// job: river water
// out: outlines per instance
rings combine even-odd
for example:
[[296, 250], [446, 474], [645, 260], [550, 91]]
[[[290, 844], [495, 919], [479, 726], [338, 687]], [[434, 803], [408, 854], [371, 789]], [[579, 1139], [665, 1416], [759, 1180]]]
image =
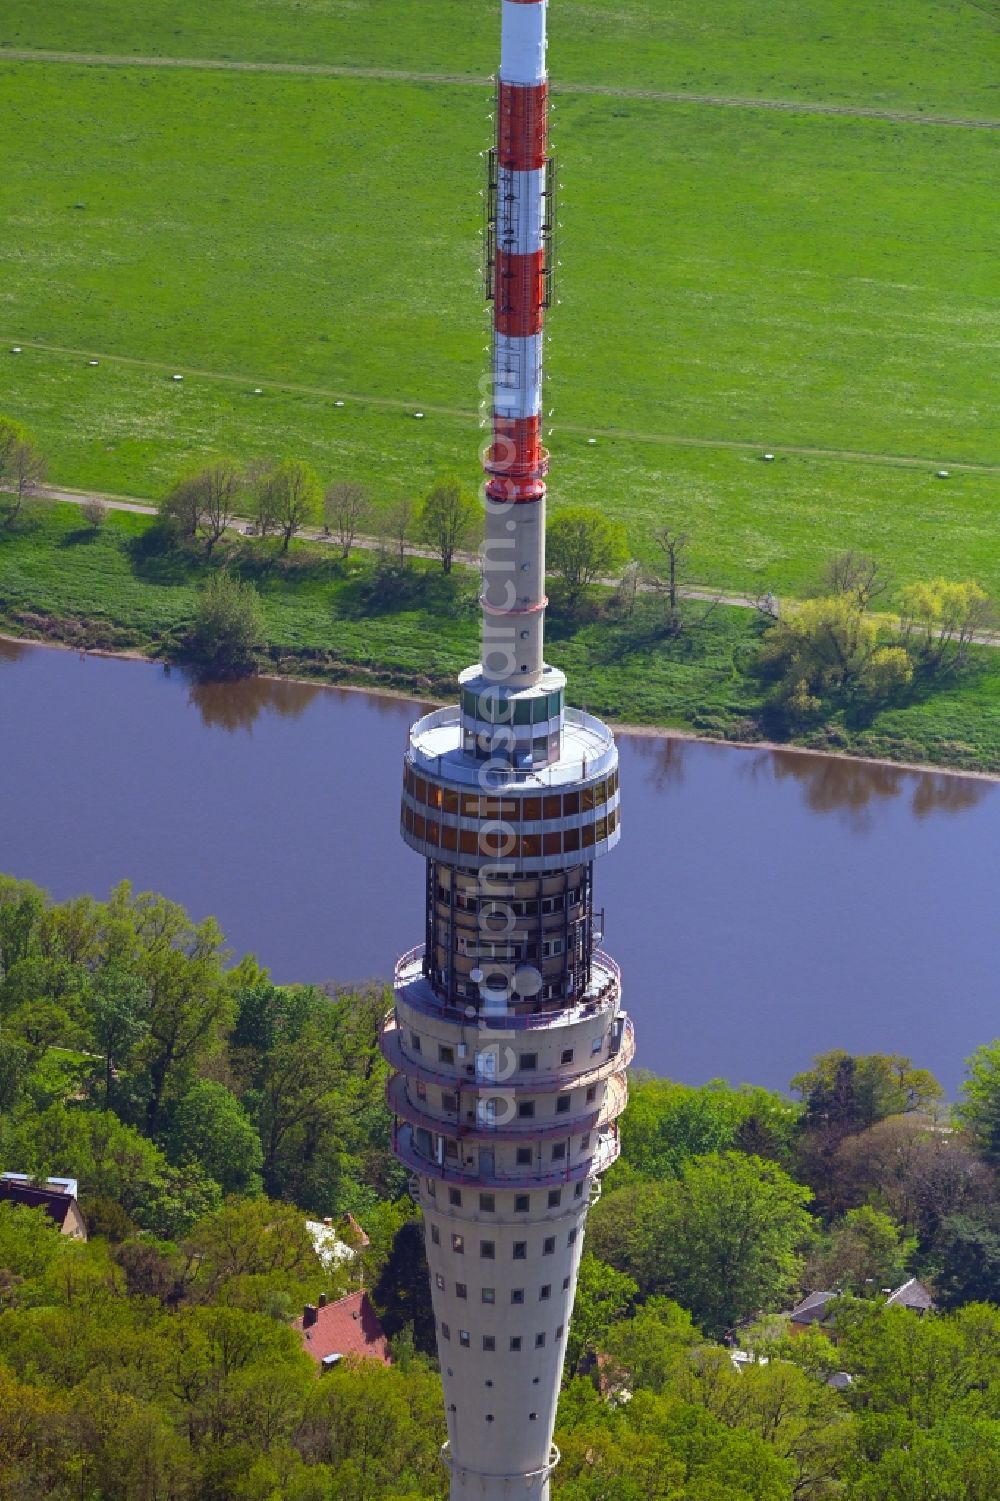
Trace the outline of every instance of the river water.
[[[951, 1093], [970, 1049], [998, 1034], [1000, 789], [989, 781], [899, 770], [845, 759], [725, 747], [655, 736], [620, 736], [624, 836], [617, 852], [597, 866], [597, 906], [606, 908], [605, 945], [623, 966], [628, 1007], [637, 1022], [639, 1065], [694, 1083], [718, 1076], [780, 1087], [823, 1048], [901, 1051], [934, 1070]], [[81, 891], [103, 896], [120, 878], [162, 892], [200, 916], [215, 914], [235, 952], [253, 951], [278, 980], [349, 981], [391, 974], [394, 955], [422, 939], [422, 868], [398, 838], [398, 788], [407, 727], [420, 711], [412, 702], [267, 679], [202, 687], [158, 666], [0, 642], [0, 870], [37, 881], [59, 900]]]

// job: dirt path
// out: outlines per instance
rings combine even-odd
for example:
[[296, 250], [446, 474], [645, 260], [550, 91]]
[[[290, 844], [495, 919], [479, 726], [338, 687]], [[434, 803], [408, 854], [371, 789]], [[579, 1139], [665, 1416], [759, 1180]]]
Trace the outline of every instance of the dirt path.
[[[112, 67], [145, 67], [324, 77], [486, 88], [492, 84], [490, 78], [464, 73], [444, 73], [313, 63], [247, 61], [234, 59], [201, 59], [91, 53], [0, 47], [0, 60], [57, 63]], [[966, 129], [1000, 130], [1000, 119], [926, 114], [918, 111], [894, 110], [817, 101], [758, 98], [565, 82], [552, 84], [553, 92], [565, 95], [590, 95], [659, 103], [692, 104], [718, 108], [757, 109], [798, 114], [874, 120]]]
[[[102, 501], [108, 509], [155, 516], [159, 507], [147, 499], [115, 496], [102, 492], [77, 490], [44, 484], [35, 492], [37, 498], [66, 502], [81, 506], [94, 499]], [[746, 609], [760, 608], [760, 597], [722, 592], [702, 586], [690, 585], [678, 588], [678, 595], [686, 600]], [[337, 537], [315, 528], [305, 528], [298, 534], [301, 539], [335, 547], [340, 547]], [[362, 535], [355, 538], [352, 547], [365, 551], [376, 551], [385, 544], [376, 536]], [[471, 568], [478, 567], [479, 553], [457, 549], [454, 555], [457, 561]], [[432, 549], [407, 543], [407, 555], [424, 559], [434, 559], [439, 556]], [[1000, 648], [1000, 634], [978, 633], [972, 639], [976, 644]], [[248, 518], [235, 518], [230, 530], [241, 534], [249, 524]], [[610, 577], [600, 577], [595, 583], [614, 589], [620, 580]], [[640, 593], [655, 592], [655, 585], [641, 582], [638, 586]], [[784, 604], [795, 603], [786, 599]]]
[[[429, 416], [441, 416], [464, 421], [476, 421], [479, 413], [471, 409], [423, 403], [418, 400], [380, 396], [275, 379], [199, 369], [181, 365], [59, 345], [0, 333], [0, 344], [79, 358], [236, 386], [246, 390], [281, 391], [411, 413], [420, 411]], [[610, 441], [628, 441], [707, 449], [718, 449], [760, 454], [766, 449], [785, 455], [830, 459], [835, 461], [934, 470], [942, 469], [1000, 475], [1000, 465], [943, 457], [892, 454], [779, 443], [681, 435], [622, 428], [602, 428], [588, 425], [553, 422], [552, 431]]]

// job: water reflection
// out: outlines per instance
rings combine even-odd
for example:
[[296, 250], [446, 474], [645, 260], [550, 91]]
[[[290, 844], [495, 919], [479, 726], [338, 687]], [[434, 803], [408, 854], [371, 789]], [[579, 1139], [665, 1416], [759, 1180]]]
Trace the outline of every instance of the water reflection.
[[873, 804], [906, 795], [911, 813], [920, 820], [935, 812], [958, 813], [973, 808], [993, 789], [988, 780], [937, 772], [915, 772], [894, 766], [846, 757], [821, 756], [778, 750], [754, 754], [754, 774], [768, 772], [779, 782], [790, 778], [801, 785], [807, 806], [816, 813], [843, 812], [856, 827], [869, 827]]
[[0, 664], [8, 662], [12, 663], [18, 661], [26, 654], [28, 647], [23, 643], [13, 640], [0, 638]]
[[633, 733], [626, 736], [617, 735], [618, 740], [627, 739], [635, 755], [648, 762], [647, 780], [658, 792], [683, 784], [685, 774], [684, 758], [686, 745], [684, 740], [672, 737], [664, 738], [661, 734], [638, 735]]
[[249, 677], [238, 681], [218, 682], [194, 680], [189, 684], [188, 701], [198, 709], [203, 724], [210, 728], [221, 728], [231, 733], [241, 730], [250, 730], [262, 713], [273, 713], [285, 718], [298, 719], [322, 689], [317, 685], [265, 677]]

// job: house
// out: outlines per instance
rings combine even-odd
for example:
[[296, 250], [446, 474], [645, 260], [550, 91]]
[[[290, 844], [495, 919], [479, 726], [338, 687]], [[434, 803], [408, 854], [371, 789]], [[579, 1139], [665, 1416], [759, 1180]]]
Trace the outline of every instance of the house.
[[928, 1289], [917, 1278], [911, 1278], [887, 1296], [886, 1306], [895, 1307], [905, 1307], [921, 1315], [934, 1310], [935, 1305]]
[[60, 1233], [79, 1240], [87, 1240], [86, 1226], [77, 1202], [78, 1186], [76, 1179], [52, 1177], [39, 1184], [28, 1174], [5, 1172], [0, 1175], [0, 1202], [7, 1202], [23, 1207], [43, 1209], [59, 1228]]
[[834, 1302], [842, 1295], [832, 1291], [817, 1291], [811, 1293], [792, 1309], [788, 1315], [788, 1333], [793, 1335], [811, 1327], [824, 1327], [831, 1318]]
[[293, 1326], [302, 1336], [303, 1347], [321, 1369], [329, 1369], [349, 1354], [378, 1360], [385, 1365], [391, 1365], [389, 1344], [366, 1292], [359, 1290], [333, 1303], [327, 1303], [325, 1294], [321, 1294], [317, 1305], [306, 1305], [302, 1317], [294, 1321]]

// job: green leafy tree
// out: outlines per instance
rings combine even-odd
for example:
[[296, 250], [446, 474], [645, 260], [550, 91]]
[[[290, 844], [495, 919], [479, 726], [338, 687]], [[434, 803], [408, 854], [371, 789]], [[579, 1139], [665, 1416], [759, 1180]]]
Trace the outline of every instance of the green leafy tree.
[[480, 509], [477, 501], [465, 492], [458, 479], [449, 476], [437, 480], [419, 505], [416, 518], [417, 532], [421, 539], [435, 550], [441, 560], [443, 572], [451, 573], [455, 552], [472, 542], [480, 523]]
[[318, 476], [310, 466], [298, 460], [286, 460], [276, 466], [260, 483], [264, 493], [263, 510], [282, 539], [282, 551], [286, 553], [293, 537], [305, 527], [319, 525], [322, 518], [322, 489]]
[[211, 575], [199, 596], [189, 636], [189, 652], [205, 672], [220, 676], [237, 676], [249, 674], [256, 669], [259, 653], [266, 639], [266, 626], [259, 594], [252, 584], [235, 578], [223, 570]]
[[896, 1286], [905, 1279], [908, 1264], [916, 1249], [916, 1237], [906, 1237], [889, 1215], [868, 1204], [850, 1210], [833, 1227], [824, 1246], [810, 1258], [804, 1277], [805, 1285], [815, 1288], [833, 1289], [862, 1296], [875, 1296], [885, 1285]]
[[740, 1147], [785, 1161], [790, 1158], [801, 1107], [768, 1090], [749, 1088], [734, 1089], [719, 1079], [698, 1088], [641, 1074], [632, 1082], [628, 1106], [622, 1124], [622, 1157], [611, 1181], [617, 1185], [640, 1177], [659, 1178], [676, 1175], [689, 1157]]
[[883, 702], [912, 680], [913, 665], [904, 647], [880, 644], [878, 627], [848, 594], [804, 601], [781, 616], [763, 635], [759, 662], [764, 673], [777, 679], [776, 701], [795, 717], [804, 717], [819, 711], [825, 703], [855, 700], [872, 703]]
[[631, 1278], [593, 1256], [585, 1254], [581, 1260], [565, 1358], [565, 1371], [570, 1375], [579, 1369], [582, 1361], [604, 1347], [604, 1341], [611, 1328], [624, 1318], [638, 1294], [638, 1284]]
[[263, 1156], [258, 1134], [239, 1101], [224, 1085], [200, 1078], [194, 1081], [175, 1106], [165, 1140], [166, 1153], [175, 1166], [196, 1161], [228, 1193], [259, 1192]]
[[28, 430], [22, 424], [0, 415], [0, 507], [0, 513], [7, 524], [11, 524], [19, 515], [26, 497], [33, 494], [44, 478], [46, 465], [44, 457]]
[[601, 1336], [599, 1349], [609, 1360], [613, 1380], [629, 1389], [640, 1387], [656, 1392], [672, 1387], [682, 1370], [686, 1369], [692, 1350], [702, 1344], [702, 1338], [688, 1312], [669, 1299], [655, 1296], [648, 1299], [629, 1317], [610, 1323]]
[[563, 577], [570, 594], [577, 594], [599, 578], [612, 572], [623, 564], [628, 555], [627, 538], [622, 524], [610, 520], [599, 511], [576, 507], [569, 507], [560, 510], [548, 524], [546, 538], [547, 568]]
[[779, 1306], [796, 1284], [802, 1265], [802, 1252], [813, 1231], [807, 1207], [811, 1194], [774, 1163], [731, 1152], [689, 1159], [675, 1181], [644, 1184], [604, 1196], [594, 1212], [591, 1230], [591, 1250], [635, 1278], [644, 1292], [662, 1292], [678, 1300], [710, 1334], [718, 1334], [749, 1314]]
[[90, 1001], [94, 1041], [104, 1056], [104, 1107], [110, 1109], [116, 1069], [127, 1064], [136, 1048], [147, 1036], [150, 999], [142, 980], [119, 965], [112, 964], [103, 967], [96, 978]]
[[949, 658], [957, 664], [964, 661], [977, 633], [990, 629], [994, 618], [994, 607], [985, 590], [974, 580], [955, 581], [939, 576], [929, 581], [911, 584], [901, 591], [900, 601], [903, 641], [922, 638], [924, 654], [938, 667]]
[[968, 1129], [988, 1161], [1000, 1167], [1000, 1038], [979, 1047], [966, 1062], [967, 1076], [962, 1085], [960, 1102], [955, 1111], [956, 1118]]
[[970, 1302], [996, 1302], [1000, 1292], [1000, 1209], [995, 1205], [986, 1205], [946, 1217], [940, 1225], [934, 1241], [935, 1291], [940, 1304], [948, 1309]]
[[796, 1075], [791, 1082], [791, 1088], [802, 1097], [805, 1105], [804, 1127], [836, 1125], [847, 1131], [864, 1129], [891, 1115], [935, 1109], [943, 1098], [943, 1088], [929, 1070], [916, 1067], [908, 1056], [897, 1054], [852, 1055], [842, 1050], [832, 1050], [816, 1057], [812, 1067]]

